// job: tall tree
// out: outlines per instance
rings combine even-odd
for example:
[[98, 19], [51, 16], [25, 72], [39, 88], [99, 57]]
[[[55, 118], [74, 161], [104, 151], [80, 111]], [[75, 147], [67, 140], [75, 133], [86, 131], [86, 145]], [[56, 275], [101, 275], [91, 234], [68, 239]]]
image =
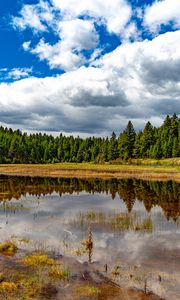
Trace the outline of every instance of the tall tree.
[[133, 156], [133, 154], [135, 143], [136, 134], [132, 123], [133, 122], [129, 121], [125, 129], [120, 135], [118, 141], [119, 155], [124, 159], [132, 158]]
[[154, 139], [154, 129], [151, 123], [149, 122], [147, 122], [143, 131], [142, 135], [142, 139], [141, 156], [144, 157], [149, 157], [149, 154], [150, 148], [153, 144], [154, 145], [155, 140]]

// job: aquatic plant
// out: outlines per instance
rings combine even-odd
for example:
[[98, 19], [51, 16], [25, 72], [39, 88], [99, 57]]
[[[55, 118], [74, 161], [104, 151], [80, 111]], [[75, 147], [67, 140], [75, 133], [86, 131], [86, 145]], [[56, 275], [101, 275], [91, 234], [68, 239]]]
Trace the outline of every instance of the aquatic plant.
[[112, 212], [108, 214], [109, 213], [102, 212], [88, 211], [86, 212], [80, 212], [74, 219], [69, 221], [69, 223], [75, 226], [86, 227], [87, 227], [89, 223], [91, 224], [95, 224], [101, 226], [105, 225], [110, 227], [115, 230], [130, 230], [137, 231], [152, 232], [154, 228], [153, 229], [153, 224], [151, 219], [150, 217], [144, 218], [143, 218], [135, 213], [120, 213]]
[[86, 247], [85, 248], [88, 253], [88, 260], [90, 264], [92, 262], [93, 246], [94, 246], [93, 241], [92, 230], [90, 226], [88, 229], [88, 238], [86, 240], [82, 241], [82, 245]]

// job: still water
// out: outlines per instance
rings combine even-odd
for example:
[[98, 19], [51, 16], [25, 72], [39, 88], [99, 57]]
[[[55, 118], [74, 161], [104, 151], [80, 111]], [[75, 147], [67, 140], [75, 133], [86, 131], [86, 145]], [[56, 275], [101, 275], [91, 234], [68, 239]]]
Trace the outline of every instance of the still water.
[[58, 253], [74, 256], [81, 261], [87, 260], [87, 254], [83, 252], [82, 240], [86, 239], [89, 226], [91, 227], [94, 242], [93, 255], [93, 261], [103, 272], [103, 266], [107, 264], [107, 275], [121, 285], [142, 288], [146, 279], [148, 289], [167, 299], [180, 300], [180, 184], [171, 181], [167, 182], [153, 182], [131, 179], [115, 180], [102, 180], [98, 179], [82, 180], [78, 179], [50, 178], [10, 177], [0, 176], [0, 240], [14, 239], [18, 242], [20, 248], [51, 250]]

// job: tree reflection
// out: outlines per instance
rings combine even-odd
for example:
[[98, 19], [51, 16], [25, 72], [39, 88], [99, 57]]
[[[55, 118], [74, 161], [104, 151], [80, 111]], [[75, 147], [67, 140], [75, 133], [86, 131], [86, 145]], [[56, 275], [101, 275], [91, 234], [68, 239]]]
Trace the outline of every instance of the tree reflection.
[[27, 194], [38, 197], [55, 192], [61, 196], [66, 193], [70, 194], [85, 191], [89, 193], [109, 193], [114, 200], [118, 195], [124, 202], [127, 208], [128, 212], [132, 212], [135, 201], [137, 200], [143, 203], [147, 211], [150, 212], [153, 207], [158, 206], [162, 208], [167, 219], [172, 218], [175, 222], [180, 215], [180, 184], [172, 181], [164, 182], [146, 181], [134, 179], [124, 179], [120, 180], [114, 179], [109, 180], [97, 179], [90, 179], [86, 180], [74, 178], [50, 178], [28, 177], [20, 177], [0, 176], [0, 201], [3, 202], [8, 200], [9, 202], [12, 198], [19, 199], [23, 196], [26, 196]]

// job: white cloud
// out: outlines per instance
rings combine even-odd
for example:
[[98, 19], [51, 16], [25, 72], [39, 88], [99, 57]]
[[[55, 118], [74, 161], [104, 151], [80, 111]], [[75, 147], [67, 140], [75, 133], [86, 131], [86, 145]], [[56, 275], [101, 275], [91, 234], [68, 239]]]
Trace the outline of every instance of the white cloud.
[[[179, 49], [180, 31], [168, 32], [157, 37], [152, 40], [142, 40], [135, 21], [132, 21], [131, 16], [138, 16], [142, 21], [143, 15], [143, 9], [132, 12], [130, 5], [124, 0], [91, 0], [87, 1], [77, 0], [51, 0], [51, 4], [42, 0], [37, 4], [23, 6], [19, 16], [14, 18], [14, 26], [22, 29], [31, 28], [35, 34], [49, 30], [55, 34], [56, 42], [52, 44], [42, 35], [34, 46], [34, 40], [23, 42], [23, 49], [36, 55], [41, 61], [45, 60], [51, 68], [63, 69], [67, 73], [55, 77], [35, 78], [31, 76], [32, 69], [0, 70], [2, 74], [6, 73], [18, 81], [0, 84], [0, 121], [9, 125], [31, 130], [41, 130], [62, 131], [67, 133], [90, 134], [109, 134], [114, 130], [118, 132], [131, 119], [137, 128], [141, 127], [149, 120], [158, 126], [166, 114], [171, 114], [175, 112], [180, 115], [180, 53]], [[178, 1], [171, 0], [171, 8], [169, 0], [155, 2], [145, 9], [144, 24], [152, 31], [158, 31], [160, 26], [169, 22], [174, 21], [174, 29], [179, 26]], [[109, 34], [113, 33], [120, 37], [122, 44], [109, 54], [102, 55], [105, 51], [100, 43], [100, 38], [96, 26], [104, 24]], [[85, 63], [90, 67], [83, 67]], [[88, 50], [89, 56], [85, 54]], [[21, 77], [30, 77], [25, 79]]]
[[151, 31], [155, 32], [159, 30], [161, 25], [167, 25], [170, 21], [174, 23], [174, 27], [178, 29], [179, 27], [180, 29], [180, 1], [178, 0], [163, 0], [161, 1], [155, 1], [152, 5], [147, 7], [145, 11], [144, 21], [145, 25], [147, 25]]
[[137, 41], [139, 37], [139, 33], [136, 25], [134, 22], [131, 22], [124, 30], [122, 34], [122, 38], [123, 42], [129, 41], [129, 40], [133, 39], [135, 41], [136, 39]]
[[31, 42], [29, 41], [25, 41], [27, 42], [24, 42], [22, 46], [25, 51], [26, 51], [30, 50], [30, 46]]
[[[31, 28], [34, 33], [41, 33], [48, 30], [52, 30], [58, 39], [58, 40], [54, 45], [50, 44], [43, 38], [31, 49], [31, 42], [27, 41], [22, 44], [25, 51], [30, 51], [38, 56], [40, 60], [46, 60], [51, 68], [60, 68], [66, 71], [75, 69], [92, 60], [100, 50], [98, 47], [99, 35], [95, 28], [95, 24], [98, 25], [103, 24], [110, 33], [114, 33], [119, 36], [123, 36], [127, 41], [132, 35], [137, 36], [137, 31], [134, 23], [127, 26], [132, 14], [130, 5], [124, 0], [105, 0], [90, 0], [87, 2], [79, 0], [54, 1], [52, 0], [51, 5], [46, 2], [41, 0], [38, 4], [30, 5], [24, 5], [20, 12], [20, 16], [12, 18], [14, 27], [24, 30], [27, 28]], [[85, 56], [82, 52], [84, 50], [91, 50], [95, 52], [90, 54], [90, 59]], [[126, 32], [122, 31], [127, 27]], [[82, 19], [82, 14], [85, 17]]]
[[175, 112], [180, 115], [180, 77], [179, 73], [180, 61], [179, 43], [180, 37], [180, 31], [175, 31], [158, 36], [151, 41], [146, 41], [123, 44], [111, 53], [96, 61], [96, 66], [87, 68], [83, 67], [56, 77], [48, 77], [43, 79], [33, 78], [28, 78], [9, 84], [0, 84], [0, 103], [1, 109], [0, 118], [1, 122], [13, 123], [22, 128], [41, 130], [61, 131], [69, 133], [87, 133], [109, 134], [114, 130], [118, 132], [126, 125], [130, 118], [137, 128], [142, 127], [149, 119], [155, 125], [161, 121], [167, 113], [171, 114]]
[[0, 78], [4, 78], [2, 79], [7, 80], [11, 79], [14, 80], [18, 80], [22, 78], [29, 77], [32, 73], [32, 68], [12, 68], [14, 69], [2, 68], [4, 69], [0, 69]]
[[95, 0], [84, 1], [80, 0], [52, 0], [52, 2], [56, 8], [60, 10], [65, 19], [76, 18], [82, 15], [87, 15], [91, 16], [96, 19], [99, 19], [100, 22], [106, 25], [109, 32], [114, 33], [120, 35], [122, 31], [130, 19], [132, 11], [131, 10], [131, 6], [124, 0]]
[[147, 41], [147, 40], [130, 44], [124, 44], [111, 53], [106, 55], [100, 61], [95, 63], [103, 68], [111, 69], [118, 74], [122, 85], [125, 91], [127, 97], [132, 103], [141, 104], [145, 105], [147, 111], [154, 98], [155, 103], [152, 104], [155, 106], [157, 101], [165, 99], [180, 100], [178, 94], [175, 98], [173, 91], [179, 91], [179, 85], [180, 77], [178, 69], [179, 69], [180, 59], [179, 43], [180, 39], [180, 31], [168, 33], [159, 36], [151, 41]]
[[13, 68], [9, 73], [9, 75], [8, 73], [9, 78], [17, 80], [21, 79], [19, 78], [28, 77], [32, 72], [32, 68]]
[[64, 21], [59, 23], [59, 28], [60, 36], [64, 43], [67, 48], [74, 47], [78, 50], [84, 49], [89, 50], [96, 47], [98, 39], [98, 36], [95, 30], [93, 23], [91, 21], [76, 19], [74, 20], [68, 21]]
[[83, 50], [90, 50], [96, 48], [98, 41], [98, 36], [93, 24], [91, 21], [76, 19], [75, 20], [63, 21], [59, 23], [59, 33], [61, 40], [55, 44], [51, 45], [43, 40], [45, 39], [41, 39], [34, 49], [30, 49], [30, 42], [26, 42], [23, 44], [24, 50], [29, 51], [29, 50], [34, 54], [38, 55], [41, 61], [46, 59], [51, 68], [61, 68], [66, 71], [75, 69], [81, 65], [86, 62], [86, 57], [80, 52]]
[[47, 2], [40, 0], [39, 4], [33, 5], [24, 5], [21, 10], [20, 12], [20, 16], [16, 17], [13, 17], [12, 22], [13, 26], [22, 30], [23, 30], [29, 27], [30, 28], [36, 33], [46, 31], [49, 24], [53, 23], [53, 13], [52, 9], [48, 4]]

